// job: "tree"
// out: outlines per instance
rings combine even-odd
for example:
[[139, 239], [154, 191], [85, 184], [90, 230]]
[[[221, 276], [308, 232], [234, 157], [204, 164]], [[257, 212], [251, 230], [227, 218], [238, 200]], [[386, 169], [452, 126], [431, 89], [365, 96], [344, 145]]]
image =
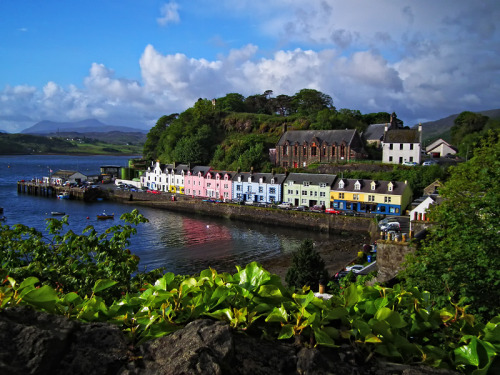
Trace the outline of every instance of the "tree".
[[308, 286], [312, 288], [316, 288], [321, 280], [325, 282], [328, 280], [328, 273], [325, 267], [325, 263], [319, 254], [314, 249], [312, 241], [308, 239], [303, 242], [297, 251], [293, 254], [292, 265], [288, 270], [285, 279], [288, 285], [300, 288], [304, 286]]
[[477, 149], [472, 159], [453, 168], [449, 179], [440, 190], [444, 202], [431, 208], [429, 218], [437, 224], [430, 229], [430, 234], [420, 250], [407, 261], [405, 270], [401, 275], [407, 284], [424, 288], [436, 296], [436, 303], [441, 304], [448, 298], [471, 305], [470, 310], [487, 318], [500, 313], [500, 259], [498, 250], [500, 241], [500, 169], [500, 144], [498, 134], [491, 132], [487, 141]]
[[469, 134], [479, 132], [484, 129], [485, 126], [489, 119], [489, 117], [480, 114], [467, 111], [464, 111], [458, 115], [454, 122], [454, 124], [451, 129], [451, 135], [453, 144], [458, 145], [462, 142], [463, 138]]
[[172, 114], [168, 116], [163, 116], [158, 119], [156, 125], [148, 132], [146, 140], [143, 149], [143, 154], [145, 159], [152, 160], [156, 160], [158, 157], [160, 152], [158, 147], [161, 136], [171, 123], [177, 118], [178, 114]]
[[332, 98], [328, 95], [316, 90], [312, 89], [303, 89], [294, 95], [293, 102], [297, 112], [302, 115], [309, 115], [314, 114], [319, 111], [323, 109], [330, 109], [334, 108]]

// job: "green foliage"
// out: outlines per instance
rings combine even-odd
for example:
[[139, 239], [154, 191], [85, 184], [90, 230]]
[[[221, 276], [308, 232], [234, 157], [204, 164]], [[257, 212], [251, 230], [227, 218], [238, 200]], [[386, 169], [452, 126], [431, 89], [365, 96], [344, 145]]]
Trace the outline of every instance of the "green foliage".
[[0, 133], [0, 154], [23, 154], [55, 152], [70, 152], [75, 150], [77, 146], [68, 141], [59, 138], [53, 137], [38, 136], [25, 134], [12, 134]]
[[40, 286], [37, 278], [29, 277], [18, 283], [10, 276], [0, 275], [4, 281], [0, 288], [0, 309], [18, 305], [24, 305], [88, 322], [109, 322], [115, 324], [137, 344], [172, 333], [193, 320], [204, 317], [227, 321], [234, 328], [258, 335], [285, 340], [294, 339], [305, 344], [334, 347], [344, 344], [355, 346], [358, 353], [365, 355], [367, 359], [374, 355], [386, 357], [392, 361], [408, 363], [421, 363], [442, 368], [449, 368], [472, 374], [485, 374], [497, 367], [500, 348], [500, 315], [485, 324], [476, 323], [473, 316], [465, 313], [465, 309], [457, 305], [450, 305], [441, 310], [431, 308], [429, 294], [414, 288], [404, 290], [397, 284], [393, 289], [377, 286], [370, 287], [352, 284], [343, 293], [328, 300], [317, 299], [309, 290], [292, 293], [282, 285], [278, 276], [270, 274], [257, 263], [250, 263], [244, 268], [238, 267], [235, 274], [219, 274], [213, 269], [204, 270], [197, 276], [176, 276], [171, 273], [165, 274], [154, 283], [145, 285], [142, 291], [127, 294], [109, 304], [100, 295], [115, 285], [112, 280], [98, 279], [93, 286], [91, 295], [82, 298], [78, 293], [62, 293], [49, 286]]
[[475, 133], [483, 130], [489, 118], [486, 116], [476, 113], [466, 111], [459, 114], [457, 118], [455, 119], [454, 124], [451, 129], [451, 135], [453, 144], [458, 145], [460, 144], [465, 136], [471, 133]]
[[[34, 229], [18, 224], [11, 227], [7, 225], [0, 227], [0, 266], [12, 277], [16, 279], [24, 279], [30, 277], [36, 277], [41, 283], [65, 292], [77, 292], [84, 296], [90, 294], [93, 286], [98, 279], [113, 279], [119, 284], [115, 287], [110, 289], [110, 296], [114, 297], [137, 287], [136, 282], [137, 278], [132, 277], [138, 270], [139, 258], [128, 250], [130, 236], [136, 233], [136, 228], [129, 224], [135, 225], [148, 221], [135, 210], [130, 213], [121, 215], [121, 220], [125, 221], [127, 225], [115, 225], [102, 234], [98, 234], [92, 226], [88, 226], [82, 235], [78, 235], [71, 231], [62, 234], [63, 225], [67, 225], [67, 216], [61, 220], [53, 219], [47, 219], [47, 228], [48, 236]], [[162, 270], [152, 272], [151, 277], [156, 277]], [[147, 279], [148, 275], [143, 275], [141, 280]]]
[[420, 286], [432, 292], [438, 304], [443, 305], [450, 298], [455, 301], [461, 300], [470, 305], [470, 311], [480, 314], [487, 319], [500, 313], [500, 259], [498, 251], [500, 240], [500, 217], [499, 213], [500, 199], [500, 141], [492, 132], [488, 141], [476, 150], [474, 157], [470, 160], [453, 168], [449, 179], [440, 190], [443, 200], [441, 204], [433, 206], [429, 215], [430, 219], [440, 224], [430, 228], [430, 235], [421, 250], [411, 257], [402, 276], [407, 285]]
[[[133, 230], [128, 225], [112, 228], [100, 237], [90, 229], [85, 235], [77, 236], [70, 232], [60, 235], [64, 222], [51, 219], [49, 226], [50, 238], [44, 238], [34, 229], [18, 226], [14, 228], [3, 227], [1, 235], [0, 310], [23, 305], [86, 322], [108, 322], [116, 325], [137, 344], [172, 333], [195, 319], [206, 317], [227, 321], [233, 328], [258, 336], [301, 342], [306, 345], [335, 347], [342, 345], [351, 345], [368, 360], [374, 355], [386, 357], [391, 361], [424, 364], [457, 370], [469, 374], [493, 373], [499, 366], [500, 336], [500, 316], [493, 317], [487, 324], [478, 323], [462, 304], [445, 303], [440, 310], [435, 308], [430, 294], [411, 287], [404, 289], [399, 285], [389, 288], [352, 283], [328, 300], [318, 299], [308, 287], [294, 291], [284, 286], [279, 277], [270, 273], [254, 262], [244, 267], [237, 266], [236, 274], [220, 274], [210, 268], [194, 276], [181, 276], [168, 273], [151, 277], [139, 271], [136, 281], [141, 283], [131, 286], [130, 272], [137, 260], [124, 249]], [[128, 223], [137, 224], [145, 220], [136, 212], [121, 217]], [[312, 253], [312, 242], [303, 243], [304, 253]], [[76, 278], [74, 285], [63, 284], [72, 277]], [[105, 247], [110, 255], [103, 254]]]
[[326, 282], [328, 278], [328, 273], [325, 267], [325, 263], [314, 247], [312, 240], [305, 240], [293, 255], [292, 264], [286, 275], [286, 281], [289, 286], [293, 286], [297, 288], [301, 288], [304, 286], [311, 288], [317, 288], [320, 281]]

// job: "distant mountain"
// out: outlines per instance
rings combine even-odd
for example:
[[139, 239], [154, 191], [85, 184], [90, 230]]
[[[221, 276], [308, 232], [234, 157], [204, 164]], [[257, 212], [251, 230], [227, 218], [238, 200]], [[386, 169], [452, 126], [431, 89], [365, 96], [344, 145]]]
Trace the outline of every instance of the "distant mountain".
[[[459, 114], [454, 114], [442, 119], [430, 122], [422, 123], [422, 127], [423, 137], [424, 140], [432, 140], [438, 138], [442, 138], [447, 141], [451, 141], [450, 136], [450, 130]], [[495, 109], [493, 110], [479, 111], [474, 113], [479, 113], [492, 119], [500, 119], [500, 109]]]
[[65, 132], [73, 132], [86, 133], [95, 132], [100, 133], [105, 132], [105, 133], [114, 131], [119, 132], [134, 132], [147, 133], [147, 130], [124, 126], [107, 125], [95, 119], [88, 119], [76, 122], [64, 122], [42, 121], [20, 132], [23, 134], [43, 134]]

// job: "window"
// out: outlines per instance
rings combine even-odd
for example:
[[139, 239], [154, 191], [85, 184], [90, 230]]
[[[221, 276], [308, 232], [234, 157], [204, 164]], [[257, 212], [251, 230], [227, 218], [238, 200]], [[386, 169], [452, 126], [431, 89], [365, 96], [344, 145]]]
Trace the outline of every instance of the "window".
[[361, 186], [360, 187], [360, 182], [358, 181], [357, 180], [354, 186], [355, 191], [356, 190], [360, 190]]
[[389, 156], [389, 162], [392, 162], [393, 161], [393, 157], [391, 156]]
[[306, 156], [307, 154], [307, 150], [306, 146], [303, 146], [303, 156]]
[[302, 199], [301, 202], [302, 204], [306, 205], [307, 203], [307, 199]]
[[298, 150], [297, 146], [294, 146], [294, 156], [297, 156]]
[[374, 202], [375, 200], [375, 196], [373, 195], [368, 195], [368, 201], [370, 202]]
[[322, 182], [320, 184], [319, 182], [319, 187], [322, 188], [326, 188], [326, 183]]
[[290, 195], [293, 195], [293, 190], [289, 190], [286, 192]]
[[288, 184], [290, 186], [291, 186], [295, 183], [293, 181], [289, 181]]
[[344, 181], [340, 180], [342, 181], [339, 181], [338, 187], [339, 189], [343, 189], [344, 187]]
[[262, 186], [259, 186], [259, 190], [258, 188], [259, 193], [263, 193], [264, 190]]
[[410, 157], [409, 160], [411, 162], [413, 162], [413, 157]]
[[403, 161], [403, 157], [399, 157], [399, 163], [401, 164]]
[[236, 188], [237, 191], [241, 191], [242, 190], [242, 186], [241, 185], [237, 185]]
[[413, 150], [414, 148], [414, 144], [410, 144], [410, 150]]
[[389, 150], [393, 150], [393, 144], [391, 144], [393, 143], [389, 144]]
[[344, 199], [344, 193], [339, 193], [339, 199]]
[[325, 201], [321, 201], [321, 199], [319, 202], [321, 206], [325, 206]]
[[302, 191], [302, 195], [305, 196], [307, 196], [308, 192], [306, 191]]
[[227, 189], [228, 188], [228, 184], [224, 184], [224, 189]]
[[252, 187], [251, 186], [247, 186], [247, 192], [251, 192], [252, 191]]
[[269, 193], [272, 194], [276, 194], [276, 188], [272, 187], [270, 188], [269, 189]]
[[327, 150], [325, 145], [323, 148], [323, 156], [326, 156], [327, 154]]
[[285, 157], [288, 153], [288, 149], [286, 145], [284, 147], [283, 145], [282, 151], [283, 149], [283, 154]]
[[392, 182], [388, 184], [388, 191], [391, 191], [389, 192], [393, 191], [393, 186]]
[[303, 184], [303, 186], [307, 187], [310, 186], [310, 182], [304, 181]]
[[387, 203], [391, 203], [391, 197], [384, 197], [384, 202]]
[[311, 156], [316, 156], [317, 154], [317, 147], [312, 147], [311, 150]]
[[371, 190], [375, 190], [376, 188], [376, 184], [373, 180], [371, 183]]
[[405, 145], [401, 144], [400, 145], [400, 150], [403, 150], [403, 146]]
[[359, 194], [353, 194], [353, 200], [359, 200]]
[[320, 197], [326, 197], [326, 193], [323, 191], [320, 192]]
[[211, 187], [211, 183], [207, 183], [207, 188], [210, 188]]

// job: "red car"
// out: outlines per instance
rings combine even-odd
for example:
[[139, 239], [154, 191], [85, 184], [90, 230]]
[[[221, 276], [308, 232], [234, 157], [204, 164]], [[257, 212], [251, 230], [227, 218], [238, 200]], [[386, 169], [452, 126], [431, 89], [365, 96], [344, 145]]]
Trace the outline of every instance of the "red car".
[[147, 193], [155, 194], [159, 194], [161, 193], [160, 191], [152, 190], [147, 190]]
[[327, 208], [326, 210], [325, 208], [325, 213], [334, 214], [338, 214], [342, 213], [338, 210], [331, 208]]

